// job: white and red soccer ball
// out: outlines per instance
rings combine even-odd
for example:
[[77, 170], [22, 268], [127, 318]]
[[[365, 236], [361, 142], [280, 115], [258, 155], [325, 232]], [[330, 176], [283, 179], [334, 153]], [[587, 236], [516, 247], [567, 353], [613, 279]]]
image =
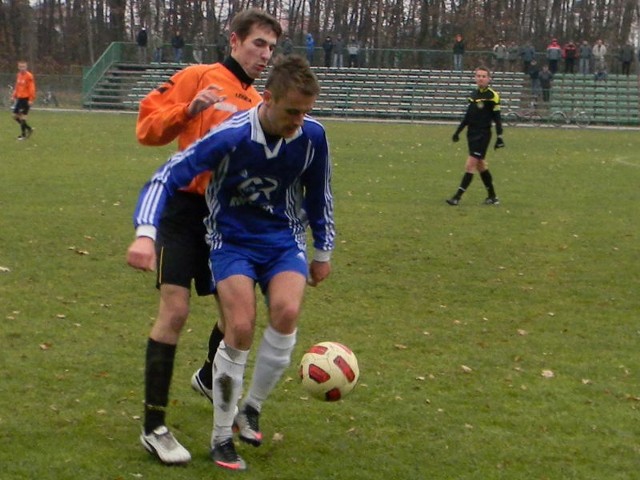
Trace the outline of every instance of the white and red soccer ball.
[[359, 369], [356, 355], [347, 347], [341, 343], [328, 341], [319, 343], [313, 346], [303, 355], [299, 367], [299, 375], [303, 386], [308, 393], [315, 398], [327, 401], [336, 401], [341, 399], [351, 392], [357, 383], [359, 376]]

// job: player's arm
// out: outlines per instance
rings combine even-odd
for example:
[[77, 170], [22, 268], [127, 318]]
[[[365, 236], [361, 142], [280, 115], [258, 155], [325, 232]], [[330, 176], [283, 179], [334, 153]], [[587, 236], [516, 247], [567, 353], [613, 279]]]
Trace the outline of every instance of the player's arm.
[[460, 133], [463, 131], [467, 124], [467, 115], [466, 113], [464, 117], [458, 126], [456, 130], [452, 136], [452, 141], [454, 142], [458, 142]]
[[140, 103], [138, 118], [136, 126], [136, 135], [139, 142], [144, 145], [164, 145], [170, 143], [184, 131], [190, 121], [202, 111], [225, 98], [217, 86], [211, 85], [199, 90], [198, 79], [187, 69], [176, 74], [167, 82], [148, 94]]
[[310, 265], [310, 276], [308, 280], [309, 285], [314, 286], [328, 277], [331, 271], [331, 255], [334, 248], [335, 236], [334, 206], [331, 185], [331, 164], [327, 141], [323, 131], [322, 141], [316, 142], [314, 158], [309, 168], [304, 174], [303, 183], [305, 187], [305, 208], [313, 238], [314, 252], [312, 261]]
[[494, 147], [496, 149], [505, 147], [504, 141], [502, 137], [503, 131], [503, 127], [501, 119], [501, 114], [500, 99], [498, 94], [496, 92], [494, 101], [495, 101], [494, 107], [492, 111], [492, 117], [495, 124], [497, 138]]
[[36, 87], [35, 78], [31, 75], [29, 84], [28, 85], [28, 93], [29, 103], [32, 104], [35, 102], [36, 96]]
[[130, 246], [127, 252], [127, 263], [134, 268], [147, 271], [155, 268], [156, 261], [155, 252], [155, 242], [159, 221], [167, 199], [180, 188], [188, 185], [195, 176], [207, 170], [213, 170], [221, 159], [233, 148], [225, 139], [224, 134], [218, 135], [212, 132], [190, 146], [184, 151], [173, 155], [152, 177], [143, 187], [136, 204], [133, 221], [136, 232], [136, 238]]

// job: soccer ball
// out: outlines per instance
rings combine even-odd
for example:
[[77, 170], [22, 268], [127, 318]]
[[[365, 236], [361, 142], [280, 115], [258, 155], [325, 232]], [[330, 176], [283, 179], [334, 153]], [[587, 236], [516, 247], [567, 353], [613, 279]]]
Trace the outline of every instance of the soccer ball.
[[349, 348], [337, 342], [321, 342], [310, 348], [302, 357], [299, 368], [299, 375], [303, 386], [310, 395], [318, 399], [328, 401], [338, 401], [354, 389], [359, 377], [359, 369], [356, 356]]

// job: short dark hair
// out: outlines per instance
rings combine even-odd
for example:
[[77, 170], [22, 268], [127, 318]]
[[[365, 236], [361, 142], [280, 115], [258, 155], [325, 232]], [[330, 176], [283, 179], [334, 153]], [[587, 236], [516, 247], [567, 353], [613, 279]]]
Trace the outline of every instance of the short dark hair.
[[289, 56], [279, 55], [274, 61], [274, 63], [265, 85], [265, 89], [269, 90], [276, 101], [285, 96], [287, 92], [294, 89], [303, 94], [309, 96], [317, 96], [320, 91], [320, 85], [307, 60], [299, 55], [294, 54]]
[[275, 33], [278, 39], [282, 34], [282, 27], [276, 18], [261, 9], [255, 8], [251, 8], [241, 12], [234, 16], [230, 26], [230, 31], [238, 36], [243, 41], [249, 34], [253, 26], [256, 25], [264, 26], [270, 28]]

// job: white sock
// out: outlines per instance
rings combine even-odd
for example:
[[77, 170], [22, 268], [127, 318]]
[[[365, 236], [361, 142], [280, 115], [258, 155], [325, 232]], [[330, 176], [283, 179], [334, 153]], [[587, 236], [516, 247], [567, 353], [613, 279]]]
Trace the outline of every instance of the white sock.
[[260, 411], [262, 404], [266, 399], [275, 386], [290, 363], [291, 354], [294, 348], [296, 341], [296, 330], [291, 334], [280, 334], [269, 325], [264, 333], [256, 358], [256, 363], [253, 376], [252, 381], [245, 403]]
[[232, 426], [236, 408], [242, 389], [244, 371], [248, 356], [250, 350], [239, 350], [228, 346], [222, 341], [219, 346], [214, 359], [213, 379], [214, 417], [212, 438], [211, 442], [212, 446], [232, 437]]

